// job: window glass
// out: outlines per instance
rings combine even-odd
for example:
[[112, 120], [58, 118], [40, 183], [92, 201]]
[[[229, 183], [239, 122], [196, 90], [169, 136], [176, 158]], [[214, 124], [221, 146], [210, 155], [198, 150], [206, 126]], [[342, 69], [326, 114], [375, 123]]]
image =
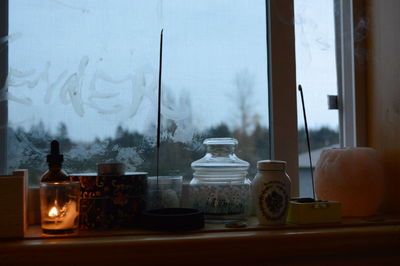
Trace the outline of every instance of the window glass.
[[[315, 165], [321, 152], [325, 148], [338, 147], [339, 143], [338, 123], [338, 114], [337, 110], [328, 110], [327, 95], [337, 95], [338, 91], [337, 86], [336, 55], [335, 32], [335, 8], [333, 0], [295, 0], [295, 23], [296, 73], [297, 83], [302, 85], [305, 100], [305, 104], [310, 140], [313, 168]], [[303, 114], [300, 95], [298, 95], [299, 159], [299, 170], [300, 196], [305, 197], [313, 197], [312, 189], [311, 176]]]
[[28, 168], [30, 172], [30, 184], [36, 184], [46, 168], [45, 156], [48, 152], [51, 139], [59, 139], [65, 159], [65, 169], [70, 173], [96, 171], [96, 163], [118, 161], [125, 163], [128, 171], [147, 171], [154, 175], [156, 155], [155, 145], [157, 112], [157, 96], [160, 30], [164, 28], [162, 95], [162, 126], [160, 158], [161, 174], [178, 171], [187, 178], [191, 176], [190, 163], [203, 155], [202, 142], [205, 137], [236, 137], [239, 141], [238, 156], [251, 163], [250, 176], [254, 176], [256, 161], [269, 157], [268, 128], [268, 105], [265, 1], [226, 0], [222, 1], [205, 0], [141, 1], [121, 0], [117, 1], [71, 0], [19, 0], [9, 2], [9, 52], [8, 103], [9, 109], [8, 126], [8, 167], [10, 171], [17, 168]]

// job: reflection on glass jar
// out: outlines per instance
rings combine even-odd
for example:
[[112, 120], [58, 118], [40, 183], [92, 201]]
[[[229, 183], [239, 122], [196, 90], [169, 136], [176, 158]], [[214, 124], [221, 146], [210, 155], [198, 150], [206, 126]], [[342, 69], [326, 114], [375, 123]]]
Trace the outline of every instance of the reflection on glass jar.
[[207, 149], [206, 155], [202, 158], [192, 163], [192, 168], [194, 171], [193, 178], [190, 183], [190, 195], [192, 207], [199, 209], [203, 211], [208, 222], [223, 222], [238, 221], [246, 219], [248, 214], [250, 201], [250, 181], [247, 177], [247, 171], [249, 163], [238, 158], [234, 153], [236, 147], [238, 143], [234, 138], [212, 138], [206, 139], [203, 143]]

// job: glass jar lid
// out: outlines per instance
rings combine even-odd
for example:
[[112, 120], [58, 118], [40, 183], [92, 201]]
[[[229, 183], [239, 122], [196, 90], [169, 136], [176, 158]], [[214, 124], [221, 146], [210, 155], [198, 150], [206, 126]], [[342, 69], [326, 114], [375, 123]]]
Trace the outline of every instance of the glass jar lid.
[[209, 138], [204, 140], [203, 144], [206, 146], [207, 152], [205, 156], [198, 160], [194, 161], [191, 165], [194, 171], [209, 168], [222, 168], [242, 170], [247, 170], [249, 166], [249, 163], [245, 161], [238, 158], [234, 153], [235, 149], [238, 144], [237, 140], [233, 138]]
[[218, 146], [223, 145], [227, 145], [231, 146], [232, 145], [236, 146], [238, 145], [238, 141], [236, 139], [232, 138], [208, 138], [203, 141], [204, 146], [205, 145], [216, 145]]

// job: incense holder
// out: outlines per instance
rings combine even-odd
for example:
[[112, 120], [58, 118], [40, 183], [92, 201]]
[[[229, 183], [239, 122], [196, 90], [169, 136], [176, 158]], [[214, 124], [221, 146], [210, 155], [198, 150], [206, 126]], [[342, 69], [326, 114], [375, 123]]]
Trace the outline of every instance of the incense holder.
[[309, 198], [295, 198], [290, 200], [287, 221], [287, 223], [304, 225], [307, 224], [316, 224], [337, 223], [341, 221], [341, 203], [336, 201], [330, 201], [316, 200]]

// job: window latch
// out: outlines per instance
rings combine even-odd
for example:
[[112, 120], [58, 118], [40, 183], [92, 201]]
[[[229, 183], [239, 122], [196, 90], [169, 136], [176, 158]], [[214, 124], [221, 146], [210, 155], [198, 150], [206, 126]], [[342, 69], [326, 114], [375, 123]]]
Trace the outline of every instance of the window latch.
[[331, 110], [338, 110], [339, 108], [338, 100], [338, 96], [336, 95], [327, 95], [328, 103], [328, 109]]

